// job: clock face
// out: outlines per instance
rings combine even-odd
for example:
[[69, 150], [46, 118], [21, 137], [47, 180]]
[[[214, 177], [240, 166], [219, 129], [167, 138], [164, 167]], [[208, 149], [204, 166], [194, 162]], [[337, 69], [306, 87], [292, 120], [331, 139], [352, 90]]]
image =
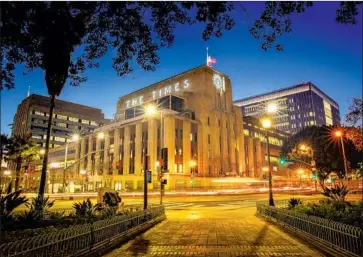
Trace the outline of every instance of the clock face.
[[222, 92], [223, 88], [223, 82], [221, 76], [217, 74], [214, 74], [213, 77], [213, 82], [217, 89], [220, 89]]

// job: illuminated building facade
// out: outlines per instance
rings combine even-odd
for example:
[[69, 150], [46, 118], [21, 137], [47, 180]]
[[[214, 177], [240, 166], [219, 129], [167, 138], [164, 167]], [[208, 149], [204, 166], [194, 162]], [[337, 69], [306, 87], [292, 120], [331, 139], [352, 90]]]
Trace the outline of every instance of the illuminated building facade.
[[241, 106], [243, 114], [243, 117], [250, 116], [257, 118], [260, 118], [267, 113], [267, 109], [269, 105], [276, 105], [276, 113], [272, 116], [274, 127], [279, 130], [289, 133], [296, 133], [303, 128], [308, 126], [315, 125], [319, 126], [324, 125], [339, 125], [340, 123], [339, 105], [332, 99], [311, 82], [308, 82], [283, 89], [259, 95], [253, 96], [235, 101], [236, 105]]

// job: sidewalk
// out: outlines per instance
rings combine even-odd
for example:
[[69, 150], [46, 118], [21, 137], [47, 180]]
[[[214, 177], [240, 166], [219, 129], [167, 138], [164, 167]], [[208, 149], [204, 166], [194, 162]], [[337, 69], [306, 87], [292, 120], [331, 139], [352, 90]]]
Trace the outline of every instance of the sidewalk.
[[[268, 223], [254, 216], [255, 208], [242, 209], [236, 210], [227, 209], [219, 210], [216, 208], [208, 208], [208, 211], [178, 211], [169, 216], [167, 214], [168, 219], [137, 238], [129, 242], [121, 247], [106, 255], [107, 257], [130, 256], [216, 256], [220, 257], [229, 256], [290, 256], [313, 257], [323, 256], [284, 233]], [[221, 218], [221, 213], [230, 215]]]

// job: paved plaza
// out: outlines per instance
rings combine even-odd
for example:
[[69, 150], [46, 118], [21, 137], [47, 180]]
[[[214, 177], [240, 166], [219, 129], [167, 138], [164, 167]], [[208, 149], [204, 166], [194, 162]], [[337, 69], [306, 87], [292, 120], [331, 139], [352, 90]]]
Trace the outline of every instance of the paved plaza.
[[130, 256], [214, 256], [218, 257], [231, 256], [291, 256], [312, 257], [325, 256], [312, 249], [311, 249], [295, 239], [281, 231], [276, 227], [265, 221], [255, 216], [255, 207], [240, 205], [242, 206], [235, 206], [200, 207], [196, 206], [175, 210], [167, 210], [167, 219], [154, 227], [142, 235], [106, 255], [107, 257]]

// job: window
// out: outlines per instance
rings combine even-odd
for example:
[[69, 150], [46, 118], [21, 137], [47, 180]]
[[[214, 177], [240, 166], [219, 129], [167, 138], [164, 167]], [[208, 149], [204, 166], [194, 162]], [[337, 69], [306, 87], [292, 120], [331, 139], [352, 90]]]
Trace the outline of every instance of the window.
[[134, 108], [129, 108], [131, 109], [127, 109], [125, 112], [125, 119], [130, 119], [135, 117]]
[[194, 142], [197, 142], [197, 133], [194, 133]]
[[58, 114], [57, 113], [57, 118], [60, 119], [67, 120], [67, 116], [62, 115]]
[[66, 139], [62, 137], [54, 137], [54, 139], [55, 141], [64, 142], [66, 141]]
[[208, 166], [208, 174], [211, 175], [211, 166]]
[[95, 126], [99, 126], [98, 125], [95, 121], [91, 121], [90, 124]]
[[115, 190], [121, 190], [122, 187], [122, 183], [120, 182], [115, 182]]
[[177, 140], [178, 136], [178, 129], [175, 129], [175, 137]]
[[44, 112], [37, 111], [36, 110], [34, 114], [41, 116], [44, 116]]
[[210, 124], [210, 118], [209, 116], [207, 121], [208, 127]]
[[32, 135], [32, 138], [35, 139], [42, 139], [42, 136], [40, 135]]
[[190, 141], [193, 141], [193, 133], [190, 133]]
[[210, 134], [208, 134], [208, 143], [209, 145], [211, 140], [210, 139]]
[[211, 159], [211, 153], [209, 149], [208, 152], [208, 159]]
[[89, 120], [82, 119], [81, 123], [82, 122], [84, 124], [89, 124]]
[[74, 117], [69, 117], [69, 121], [78, 122], [79, 122], [79, 119]]
[[67, 124], [65, 123], [57, 122], [56, 124], [57, 126], [66, 128], [67, 126]]

